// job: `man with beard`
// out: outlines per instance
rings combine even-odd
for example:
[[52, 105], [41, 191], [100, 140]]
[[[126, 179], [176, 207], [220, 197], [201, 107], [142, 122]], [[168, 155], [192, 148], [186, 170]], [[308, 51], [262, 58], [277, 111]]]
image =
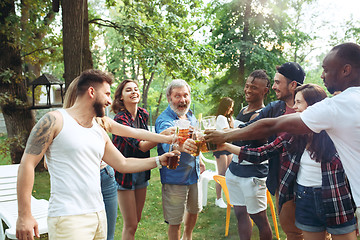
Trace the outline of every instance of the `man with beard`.
[[[168, 239], [173, 240], [179, 240], [181, 233], [181, 225], [185, 214], [183, 240], [188, 240], [192, 239], [192, 233], [196, 223], [198, 214], [201, 210], [201, 206], [197, 181], [200, 174], [200, 164], [203, 171], [204, 169], [204, 164], [199, 162], [199, 158], [192, 156], [185, 150], [187, 142], [177, 148], [181, 153], [179, 164], [176, 169], [172, 169], [164, 168], [160, 169], [160, 173], [162, 185], [162, 191], [163, 211], [165, 222], [169, 224], [168, 231]], [[166, 89], [166, 93], [169, 105], [160, 115], [157, 119], [155, 125], [156, 132], [159, 133], [168, 128], [174, 126], [174, 120], [185, 119], [190, 121], [193, 127], [196, 123], [196, 119], [190, 109], [191, 100], [190, 87], [184, 80], [177, 79], [172, 81]], [[162, 154], [169, 151], [169, 144], [158, 144], [158, 154]]]
[[123, 172], [139, 172], [163, 165], [167, 165], [167, 157], [175, 154], [167, 153], [160, 157], [141, 159], [125, 158], [114, 146], [104, 130], [94, 121], [94, 116], [103, 117], [107, 106], [111, 104], [110, 91], [110, 86], [113, 80], [113, 76], [98, 70], [86, 70], [80, 76], [77, 88], [76, 99], [73, 107], [50, 112], [40, 119], [30, 134], [19, 169], [17, 186], [18, 198], [18, 215], [16, 235], [17, 239], [33, 239], [34, 233], [39, 238], [38, 225], [31, 213], [31, 196], [34, 179], [34, 169], [45, 154], [51, 182], [51, 194], [49, 202], [48, 223], [48, 229], [49, 239], [105, 239], [107, 230], [106, 223], [106, 218], [100, 186], [100, 161], [104, 161], [117, 170]]
[[353, 43], [345, 43], [336, 46], [327, 54], [323, 61], [323, 72], [321, 76], [328, 91], [333, 94], [337, 91], [342, 92], [331, 98], [327, 98], [309, 107], [299, 115], [299, 113], [282, 116], [276, 118], [262, 119], [244, 128], [231, 130], [225, 133], [217, 131], [208, 131], [207, 140], [215, 143], [230, 142], [235, 140], [251, 140], [281, 132], [286, 132], [294, 134], [307, 134], [313, 132], [318, 133], [324, 130], [328, 133], [338, 152], [346, 174], [348, 178], [354, 200], [357, 207], [357, 215], [359, 218], [360, 212], [360, 178], [358, 177], [360, 170], [360, 123], [359, 119], [360, 101], [360, 45]]
[[[278, 100], [270, 103], [262, 109], [256, 118], [246, 123], [245, 125], [250, 125], [259, 120], [265, 118], [274, 118], [283, 115], [295, 113], [293, 108], [294, 102], [294, 95], [296, 87], [302, 84], [305, 77], [305, 73], [299, 64], [294, 62], [287, 62], [278, 67], [274, 77], [274, 82], [272, 86]], [[295, 226], [295, 205], [293, 201], [287, 201], [283, 206], [279, 218], [280, 224], [287, 237], [288, 240], [303, 240], [302, 231]], [[279, 183], [279, 168], [280, 156], [275, 154], [269, 163], [268, 175], [266, 181], [266, 185], [269, 191], [272, 195], [276, 194]], [[267, 141], [271, 142], [276, 139], [277, 135], [276, 134], [269, 137]], [[262, 136], [258, 138], [261, 139], [266, 136]], [[241, 140], [249, 140], [247, 139], [238, 139]], [[275, 196], [278, 198], [278, 195]]]

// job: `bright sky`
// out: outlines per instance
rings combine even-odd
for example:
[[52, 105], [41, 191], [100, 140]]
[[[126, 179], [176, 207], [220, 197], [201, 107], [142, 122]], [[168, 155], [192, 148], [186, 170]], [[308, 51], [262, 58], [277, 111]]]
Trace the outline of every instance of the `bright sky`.
[[[358, 13], [360, 9], [360, 0], [317, 0], [316, 3], [308, 7], [306, 11], [303, 12], [307, 15], [309, 19], [309, 23], [306, 24], [305, 30], [315, 31], [316, 35], [319, 35], [321, 39], [320, 39], [315, 43], [318, 48], [322, 49], [318, 51], [327, 51], [331, 49], [331, 46], [326, 45], [330, 38], [330, 34], [337, 32], [338, 36], [343, 37], [344, 35], [346, 22], [350, 20], [351, 16], [355, 21], [360, 22], [360, 17]], [[314, 15], [316, 15], [315, 19], [311, 21], [310, 16]]]

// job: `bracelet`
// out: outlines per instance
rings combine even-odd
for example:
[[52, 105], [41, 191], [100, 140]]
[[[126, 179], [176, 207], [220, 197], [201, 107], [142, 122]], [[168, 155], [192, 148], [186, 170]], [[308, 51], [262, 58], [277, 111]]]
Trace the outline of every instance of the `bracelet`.
[[159, 156], [156, 156], [155, 159], [156, 164], [158, 169], [161, 169], [162, 167], [161, 163], [160, 162]]

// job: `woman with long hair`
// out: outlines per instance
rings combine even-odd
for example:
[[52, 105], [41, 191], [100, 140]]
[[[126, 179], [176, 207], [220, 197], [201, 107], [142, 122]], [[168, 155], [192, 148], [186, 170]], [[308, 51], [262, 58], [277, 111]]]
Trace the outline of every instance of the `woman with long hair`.
[[[146, 172], [132, 173], [133, 174], [116, 172], [115, 175], [118, 186], [118, 199], [119, 205], [123, 218], [123, 224], [122, 239], [134, 239], [135, 234], [139, 221], [140, 221], [145, 201], [147, 188], [150, 177], [150, 171], [144, 171]], [[138, 106], [140, 99], [140, 92], [136, 81], [127, 79], [120, 83], [115, 92], [114, 100], [112, 106], [112, 111], [117, 114], [114, 119], [117, 122], [134, 128], [148, 130], [147, 125], [149, 115], [146, 110]], [[156, 146], [157, 142], [143, 141], [133, 138], [113, 135], [113, 143], [125, 157], [129, 157], [146, 158], [150, 156], [150, 149]]]
[[[114, 169], [102, 161], [100, 166], [101, 188], [107, 219], [107, 240], [114, 240], [115, 229], [117, 214], [117, 185], [115, 179], [115, 174]], [[160, 134], [153, 133], [143, 129], [138, 129], [115, 122], [114, 120], [106, 116], [101, 118], [99, 117], [95, 118], [95, 121], [106, 130], [106, 131], [116, 135], [129, 137], [151, 141], [159, 143], [171, 143], [173, 139], [174, 128], [169, 128], [168, 131], [165, 131]], [[76, 97], [77, 85], [79, 78], [79, 76], [72, 81], [67, 90], [64, 99], [64, 103], [63, 108], [70, 108], [74, 104]]]
[[[302, 230], [305, 240], [315, 240], [326, 239], [326, 231], [332, 235], [332, 239], [337, 240], [343, 239], [352, 240], [356, 240], [356, 220], [354, 217], [354, 210], [355, 206], [351, 194], [349, 185], [342, 165], [333, 143], [325, 131], [321, 132], [295, 136], [286, 133], [279, 136], [276, 140], [271, 143], [258, 148], [250, 148], [246, 146], [240, 148], [230, 144], [224, 144], [220, 148], [225, 149], [239, 155], [239, 161], [245, 160], [250, 162], [257, 163], [270, 159], [271, 155], [276, 152], [281, 152], [279, 179], [280, 179], [279, 190], [279, 204], [278, 208], [280, 213], [283, 204], [288, 201], [292, 200], [296, 201], [295, 218], [295, 225]], [[320, 86], [313, 84], [307, 84], [297, 88], [295, 92], [295, 103], [294, 108], [296, 112], [302, 112], [309, 106], [326, 98], [327, 96], [325, 92]]]
[[[233, 114], [234, 103], [233, 99], [228, 97], [224, 97], [220, 101], [216, 115], [216, 130], [222, 130], [232, 128], [234, 127], [234, 120], [232, 116]], [[232, 154], [225, 150], [217, 151], [213, 152], [214, 157], [215, 155], [218, 172], [218, 174], [224, 176], [227, 169], [232, 159]], [[221, 188], [220, 184], [216, 183], [216, 194], [215, 205], [221, 208], [226, 208], [227, 206], [222, 199]]]

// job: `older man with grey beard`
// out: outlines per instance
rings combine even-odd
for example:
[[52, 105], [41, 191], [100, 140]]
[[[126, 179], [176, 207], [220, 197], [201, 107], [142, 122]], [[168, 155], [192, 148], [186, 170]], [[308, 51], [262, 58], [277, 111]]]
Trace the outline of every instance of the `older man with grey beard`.
[[[162, 191], [163, 211], [165, 222], [169, 224], [168, 233], [169, 240], [179, 240], [181, 235], [181, 224], [184, 219], [184, 233], [182, 239], [187, 240], [192, 239], [192, 233], [196, 223], [198, 214], [201, 210], [201, 204], [199, 196], [198, 184], [198, 180], [200, 173], [200, 167], [203, 171], [205, 169], [204, 165], [199, 158], [191, 155], [185, 150], [187, 142], [185, 142], [183, 147], [181, 144], [178, 149], [181, 153], [179, 164], [176, 169], [172, 169], [164, 168], [160, 169], [160, 173], [162, 185]], [[157, 133], [161, 132], [166, 129], [173, 126], [175, 120], [185, 119], [190, 121], [192, 126], [196, 126], [196, 119], [190, 109], [191, 99], [191, 87], [183, 80], [178, 79], [171, 82], [166, 90], [167, 97], [169, 104], [165, 111], [160, 114], [156, 121], [155, 128]], [[170, 144], [158, 144], [158, 154], [164, 153], [169, 151]]]

